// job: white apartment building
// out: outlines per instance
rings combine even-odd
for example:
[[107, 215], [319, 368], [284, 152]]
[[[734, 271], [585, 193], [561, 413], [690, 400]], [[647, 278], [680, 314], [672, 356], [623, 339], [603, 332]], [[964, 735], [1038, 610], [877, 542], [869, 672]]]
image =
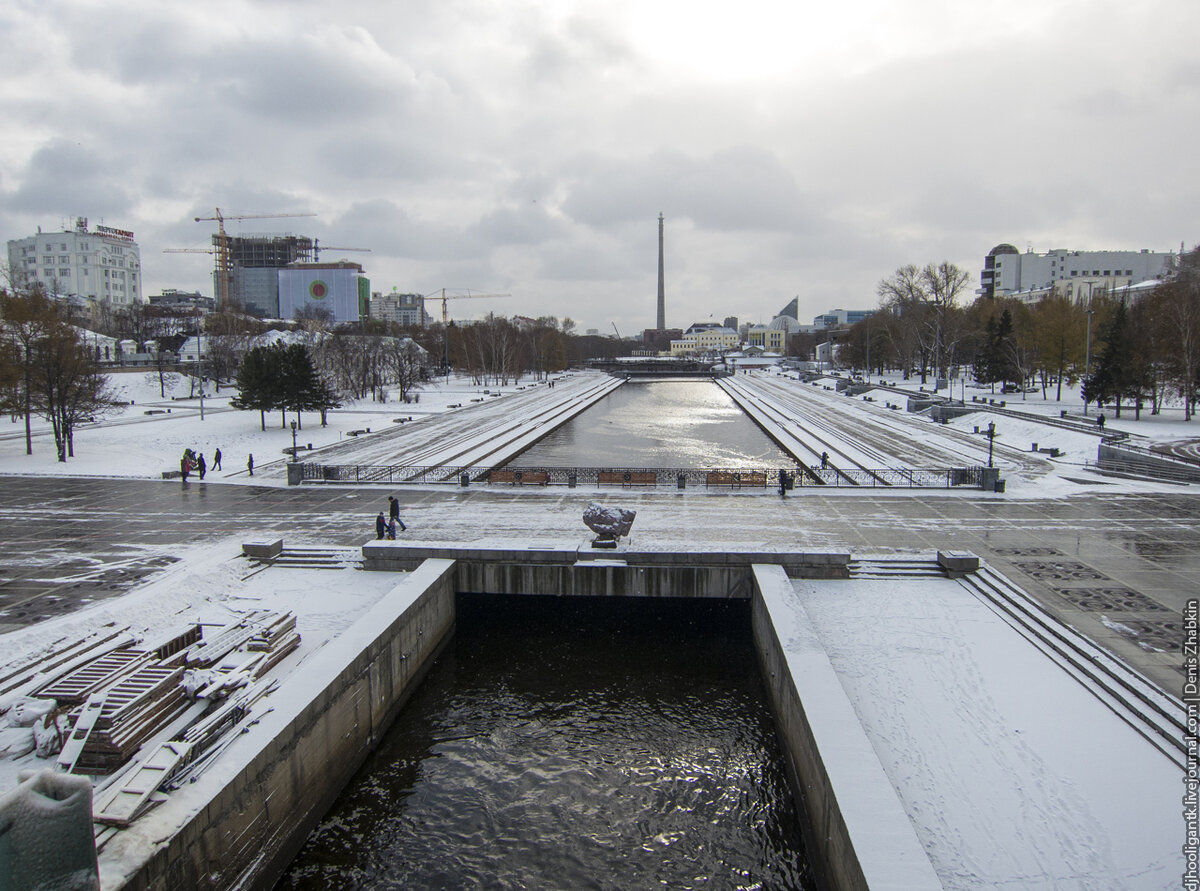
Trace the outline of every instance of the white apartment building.
[[1076, 301], [1088, 301], [1092, 294], [1106, 290], [1112, 293], [1146, 281], [1160, 280], [1168, 275], [1173, 268], [1176, 256], [1173, 252], [1131, 251], [1079, 251], [1057, 249], [1044, 253], [1020, 252], [1011, 244], [1001, 244], [992, 249], [985, 259], [977, 294], [984, 297], [1015, 296], [1033, 303], [1045, 296], [1052, 289]]
[[425, 311], [423, 294], [401, 294], [394, 290], [389, 293], [375, 292], [370, 296], [370, 318], [396, 323], [403, 326], [418, 326], [423, 327], [429, 323], [429, 317]]
[[73, 229], [44, 234], [40, 228], [36, 235], [8, 241], [8, 261], [16, 287], [29, 287], [39, 283], [50, 296], [73, 296], [99, 302], [122, 306], [142, 302], [142, 279], [140, 265], [140, 250], [131, 231], [99, 226], [89, 230], [87, 218], [79, 217]]
[[699, 355], [724, 352], [738, 347], [740, 343], [738, 332], [720, 325], [699, 323], [690, 327], [681, 340], [671, 340], [671, 356]]

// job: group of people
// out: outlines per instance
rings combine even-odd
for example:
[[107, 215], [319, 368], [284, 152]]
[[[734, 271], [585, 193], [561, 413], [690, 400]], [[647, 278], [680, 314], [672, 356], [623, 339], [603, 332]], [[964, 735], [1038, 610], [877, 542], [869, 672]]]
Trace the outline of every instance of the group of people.
[[[209, 467], [202, 452], [198, 454], [191, 448], [185, 448], [180, 463], [181, 474], [183, 482], [187, 482], [189, 475], [193, 472], [197, 472], [199, 480], [203, 481]], [[221, 470], [222, 452], [218, 447], [213, 454], [212, 470]]]
[[388, 495], [389, 506], [387, 520], [382, 510], [378, 515], [375, 524], [376, 528], [377, 540], [387, 539], [396, 540], [397, 525], [401, 532], [406, 531], [407, 527], [399, 517], [399, 503], [395, 496]]

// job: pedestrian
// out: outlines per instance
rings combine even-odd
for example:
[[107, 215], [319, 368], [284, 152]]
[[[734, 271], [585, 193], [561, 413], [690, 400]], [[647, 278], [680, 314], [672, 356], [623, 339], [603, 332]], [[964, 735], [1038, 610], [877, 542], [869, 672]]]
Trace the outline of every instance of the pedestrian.
[[401, 531], [406, 531], [406, 526], [399, 516], [399, 502], [394, 496], [388, 495], [389, 507], [389, 518], [399, 524]]
[[383, 540], [387, 527], [387, 523], [382, 512], [380, 512], [377, 517], [375, 524], [377, 540]]
[[247, 464], [247, 468], [250, 476], [252, 477], [254, 474], [254, 462], [253, 455], [249, 453]]
[[1103, 414], [1099, 414], [1097, 418], [1097, 425], [1100, 430], [1103, 430], [1105, 425], [1105, 417]]
[[396, 525], [397, 519], [394, 517], [389, 519], [387, 526], [387, 538], [390, 540], [396, 540]]
[[827, 469], [828, 465], [829, 457], [827, 452], [823, 452], [821, 456], [821, 469]]
[[190, 470], [190, 463], [185, 453], [185, 455], [180, 459], [180, 467], [182, 482], [186, 483], [187, 481]]
[[216, 448], [213, 458], [212, 470], [216, 471], [221, 469], [221, 462], [222, 454], [220, 448]]
[[197, 462], [198, 475], [200, 480], [203, 481], [207, 470], [207, 465], [203, 453], [200, 453]]

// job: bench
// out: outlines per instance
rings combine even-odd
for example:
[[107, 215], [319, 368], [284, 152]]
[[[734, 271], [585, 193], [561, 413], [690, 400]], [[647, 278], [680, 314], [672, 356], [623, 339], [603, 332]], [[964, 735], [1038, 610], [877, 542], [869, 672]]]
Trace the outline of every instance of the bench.
[[620, 485], [624, 487], [635, 486], [657, 486], [657, 473], [653, 471], [598, 471], [598, 485]]
[[739, 488], [753, 486], [766, 488], [767, 484], [767, 473], [763, 471], [714, 471], [706, 473], [706, 486], [710, 487], [719, 486], [727, 486], [733, 488]]
[[508, 483], [512, 485], [548, 485], [550, 475], [548, 471], [529, 471], [493, 470], [488, 473], [488, 483]]

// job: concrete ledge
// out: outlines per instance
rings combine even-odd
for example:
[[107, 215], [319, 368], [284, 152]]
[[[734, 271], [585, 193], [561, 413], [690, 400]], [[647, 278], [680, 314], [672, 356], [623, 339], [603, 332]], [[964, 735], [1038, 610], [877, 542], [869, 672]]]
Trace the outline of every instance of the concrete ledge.
[[[99, 855], [103, 888], [166, 891], [221, 888], [270, 889], [315, 825], [379, 741], [425, 673], [454, 626], [453, 563], [432, 560], [404, 580], [332, 643], [313, 654], [279, 689], [261, 701], [258, 732], [234, 741], [204, 782], [175, 791], [159, 811], [178, 827], [166, 843], [139, 844], [137, 826], [112, 841]], [[224, 784], [215, 790], [209, 779], [219, 776]], [[250, 741], [267, 740], [254, 749]]]
[[405, 543], [372, 540], [362, 546], [365, 569], [384, 571], [408, 570], [431, 558], [453, 559], [463, 563], [514, 564], [533, 566], [573, 566], [581, 562], [594, 564], [598, 558], [606, 560], [620, 559], [630, 568], [650, 570], [667, 570], [679, 568], [735, 570], [744, 574], [752, 564], [780, 565], [793, 578], [828, 579], [849, 579], [850, 552], [774, 552], [768, 551], [666, 552], [637, 550], [624, 542], [616, 551], [597, 552], [586, 543], [573, 547], [554, 547], [530, 549], [412, 545]]
[[858, 891], [932, 891], [943, 888], [813, 628], [802, 603], [780, 566], [753, 566], [752, 623], [756, 647], [793, 778], [813, 836], [805, 839], [825, 887]]
[[937, 553], [937, 562], [947, 573], [949, 577], [956, 578], [966, 574], [976, 572], [980, 566], [980, 557], [968, 551], [939, 551]]
[[282, 553], [283, 545], [283, 539], [272, 541], [244, 542], [242, 546], [242, 552], [244, 556], [256, 559], [265, 560], [274, 559]]

